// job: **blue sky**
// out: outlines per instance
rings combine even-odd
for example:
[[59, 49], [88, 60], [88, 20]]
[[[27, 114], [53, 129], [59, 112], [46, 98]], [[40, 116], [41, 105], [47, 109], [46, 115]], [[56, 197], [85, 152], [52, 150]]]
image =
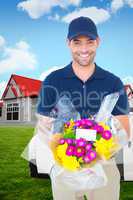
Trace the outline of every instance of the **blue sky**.
[[68, 26], [68, 23], [74, 18], [82, 15], [87, 16], [93, 19], [97, 25], [100, 38], [101, 38], [101, 43], [97, 52], [96, 61], [98, 65], [112, 72], [125, 80], [129, 76], [132, 82], [133, 70], [133, 20], [133, 0], [58, 0], [10, 0], [12, 1], [5, 0], [0, 2], [0, 92], [1, 94], [12, 73], [38, 79], [43, 79], [50, 71], [66, 65], [71, 61], [71, 56], [66, 44], [66, 38]]

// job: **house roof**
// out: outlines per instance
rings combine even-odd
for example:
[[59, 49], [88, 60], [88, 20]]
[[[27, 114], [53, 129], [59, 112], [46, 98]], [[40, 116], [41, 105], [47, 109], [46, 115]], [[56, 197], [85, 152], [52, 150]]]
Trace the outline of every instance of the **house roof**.
[[127, 92], [128, 98], [133, 98], [133, 89], [131, 85], [130, 84], [126, 84], [128, 85], [125, 85], [125, 88]]
[[11, 82], [12, 78], [15, 82], [20, 91], [20, 93], [21, 93], [23, 97], [34, 96], [38, 96], [39, 91], [41, 86], [42, 81], [38, 80], [25, 77], [18, 75], [12, 74], [8, 83], [4, 92], [2, 96], [2, 100], [5, 97], [9, 88], [10, 85], [12, 91], [16, 97], [18, 97], [18, 93], [16, 87], [13, 87], [15, 86], [11, 84]]

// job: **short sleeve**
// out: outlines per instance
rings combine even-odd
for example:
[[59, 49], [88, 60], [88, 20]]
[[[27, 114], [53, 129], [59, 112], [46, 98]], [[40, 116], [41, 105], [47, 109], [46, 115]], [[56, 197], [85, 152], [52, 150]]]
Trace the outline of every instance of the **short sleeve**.
[[118, 78], [116, 82], [115, 83], [114, 91], [112, 92], [119, 92], [120, 94], [120, 96], [117, 102], [115, 107], [114, 108], [112, 112], [113, 115], [125, 115], [129, 113], [129, 107], [128, 98], [126, 92], [126, 91], [122, 82], [119, 78]]
[[42, 83], [41, 89], [39, 95], [38, 101], [37, 112], [38, 113], [45, 116], [50, 116], [50, 113], [54, 107], [56, 103], [57, 90], [56, 89], [51, 83], [49, 77], [47, 77]]

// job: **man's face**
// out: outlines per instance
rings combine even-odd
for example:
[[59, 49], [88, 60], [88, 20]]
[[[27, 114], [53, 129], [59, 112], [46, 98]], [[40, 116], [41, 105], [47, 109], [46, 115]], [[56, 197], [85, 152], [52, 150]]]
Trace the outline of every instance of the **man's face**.
[[76, 37], [70, 41], [68, 39], [68, 45], [71, 51], [73, 59], [73, 61], [79, 65], [84, 67], [87, 66], [91, 65], [94, 61], [94, 60], [96, 53], [97, 48], [99, 44], [99, 38], [98, 38], [95, 40], [93, 40], [86, 36], [80, 36]]

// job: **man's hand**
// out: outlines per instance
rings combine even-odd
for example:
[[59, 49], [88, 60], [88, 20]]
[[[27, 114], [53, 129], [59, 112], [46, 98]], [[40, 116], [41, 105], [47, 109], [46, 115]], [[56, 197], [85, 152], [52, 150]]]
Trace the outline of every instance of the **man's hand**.
[[118, 115], [116, 116], [115, 116], [120, 122], [123, 127], [126, 131], [127, 132], [128, 140], [130, 137], [130, 129], [129, 116], [127, 115]]
[[50, 138], [52, 133], [52, 127], [54, 120], [54, 118], [52, 118], [38, 114], [37, 115], [37, 122], [35, 130], [35, 134], [38, 134], [41, 141], [46, 145], [50, 144], [49, 143]]

